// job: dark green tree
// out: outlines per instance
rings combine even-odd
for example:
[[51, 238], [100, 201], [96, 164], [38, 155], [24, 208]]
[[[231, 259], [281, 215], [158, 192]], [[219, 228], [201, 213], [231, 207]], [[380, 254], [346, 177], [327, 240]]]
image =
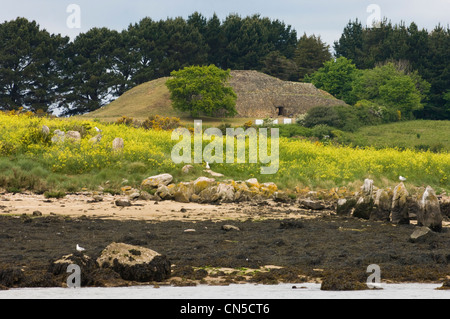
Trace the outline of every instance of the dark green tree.
[[294, 54], [297, 41], [297, 33], [288, 26], [278, 20], [272, 21], [267, 18], [262, 18], [258, 15], [249, 16], [243, 19], [238, 15], [233, 14], [227, 17], [222, 26], [226, 41], [226, 45], [219, 65], [225, 68], [248, 70], [261, 70], [264, 66], [264, 60], [269, 53], [277, 51], [283, 56], [288, 59], [292, 59]]
[[51, 105], [55, 105], [59, 98], [60, 77], [62, 60], [62, 53], [68, 43], [69, 39], [58, 35], [51, 35], [46, 31], [41, 29], [35, 21], [29, 21], [22, 18], [0, 24], [0, 109], [9, 110], [24, 107], [33, 111], [40, 109], [47, 111]]
[[292, 60], [290, 60], [283, 56], [277, 51], [269, 53], [263, 61], [264, 65], [261, 71], [267, 74], [278, 78], [282, 80], [289, 81], [294, 81], [298, 80], [298, 68], [296, 63]]
[[332, 57], [329, 46], [321, 40], [320, 36], [317, 37], [314, 35], [308, 37], [305, 33], [299, 40], [296, 48], [294, 60], [298, 67], [299, 77], [300, 81], [303, 81], [306, 75], [310, 75], [322, 67], [325, 62], [329, 61]]
[[404, 23], [394, 25], [385, 18], [378, 28], [363, 28], [358, 20], [349, 23], [345, 29], [339, 41], [334, 44], [337, 57], [343, 56], [353, 60], [357, 67], [361, 69], [369, 69], [389, 61], [401, 61], [404, 65], [408, 64], [411, 68], [410, 71], [417, 71], [422, 78], [431, 84], [431, 88], [427, 97], [423, 102], [425, 107], [419, 111], [414, 111], [417, 117], [433, 119], [449, 119], [449, 115], [446, 109], [444, 95], [448, 89], [450, 81], [450, 30], [439, 25], [430, 32], [424, 29], [420, 29], [413, 21], [408, 28]]
[[429, 35], [429, 49], [427, 59], [423, 63], [427, 65], [424, 71], [426, 73], [423, 77], [430, 82], [431, 86], [429, 100], [424, 110], [423, 116], [426, 118], [435, 119], [445, 119], [450, 120], [449, 113], [446, 104], [445, 95], [450, 86], [450, 29], [437, 26]]
[[360, 21], [357, 18], [354, 22], [350, 21], [344, 29], [343, 33], [338, 41], [334, 43], [335, 54], [337, 58], [342, 57], [352, 60], [355, 65], [359, 68], [363, 68], [365, 65], [365, 58], [363, 32], [363, 27]]
[[66, 51], [67, 62], [64, 81], [66, 90], [66, 97], [65, 114], [69, 115], [86, 113], [97, 109], [112, 101], [119, 94], [115, 90], [116, 86], [121, 83], [121, 79], [113, 69], [115, 64], [113, 60], [113, 52], [122, 45], [120, 42], [120, 34], [116, 31], [112, 31], [106, 28], [94, 28], [86, 33], [80, 34], [68, 48]]
[[197, 28], [197, 24], [192, 21], [188, 22], [181, 18], [154, 21], [149, 18], [144, 18], [137, 24], [128, 26], [128, 36], [130, 39], [131, 45], [129, 49], [135, 56], [137, 63], [136, 72], [132, 80], [138, 84], [162, 77], [169, 76], [172, 71], [191, 65], [206, 63], [208, 58], [208, 48], [200, 32]]
[[203, 35], [205, 41], [208, 46], [208, 64], [214, 64], [219, 67], [225, 67], [221, 64], [223, 63], [223, 58], [224, 50], [226, 46], [226, 39], [224, 31], [222, 27], [222, 23], [215, 13], [207, 22], [205, 33]]

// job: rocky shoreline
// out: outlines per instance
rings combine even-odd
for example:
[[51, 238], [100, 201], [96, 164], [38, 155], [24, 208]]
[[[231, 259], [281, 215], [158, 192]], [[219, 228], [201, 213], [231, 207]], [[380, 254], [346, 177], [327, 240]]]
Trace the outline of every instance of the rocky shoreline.
[[[444, 282], [443, 288], [447, 287], [450, 276], [450, 237], [448, 213], [448, 197], [437, 197], [431, 188], [424, 189], [422, 194], [409, 194], [402, 183], [393, 190], [378, 190], [370, 180], [366, 180], [360, 192], [354, 193], [341, 189], [322, 191], [297, 190], [294, 194], [280, 191], [274, 183], [259, 184], [256, 180], [217, 182], [212, 178], [203, 177], [189, 183], [172, 184], [169, 176], [165, 175], [159, 182], [154, 182], [162, 176], [148, 178], [139, 191], [125, 186], [120, 197], [100, 193], [79, 194], [56, 200], [50, 200], [34, 195], [3, 195], [0, 204], [0, 240], [4, 248], [0, 252], [0, 289], [19, 287], [59, 287], [67, 285], [67, 268], [71, 263], [81, 266], [81, 285], [101, 287], [140, 285], [194, 285], [201, 284], [222, 285], [251, 282], [264, 284], [314, 282], [321, 282], [324, 289], [338, 290], [365, 289], [368, 265], [377, 264], [382, 268], [382, 280], [386, 282]], [[87, 250], [76, 251], [76, 244], [81, 244]], [[403, 217], [396, 221], [395, 214]]]

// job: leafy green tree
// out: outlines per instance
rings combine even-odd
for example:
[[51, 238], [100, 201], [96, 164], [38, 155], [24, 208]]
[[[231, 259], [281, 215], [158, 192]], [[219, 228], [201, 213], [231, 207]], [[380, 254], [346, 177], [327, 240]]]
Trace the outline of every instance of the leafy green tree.
[[310, 75], [319, 69], [327, 61], [331, 60], [332, 56], [329, 50], [329, 45], [325, 44], [321, 39], [320, 36], [317, 37], [314, 35], [308, 37], [305, 33], [299, 40], [296, 48], [294, 60], [298, 67], [300, 81], [304, 80], [306, 75]]
[[35, 21], [29, 21], [23, 17], [15, 20], [0, 24], [0, 109], [10, 110], [22, 107], [35, 111], [41, 109], [45, 111], [59, 99], [58, 87], [61, 85], [59, 76], [62, 62], [62, 52], [70, 39], [55, 35], [51, 35], [46, 31], [41, 29]]
[[357, 68], [351, 61], [344, 57], [340, 57], [335, 60], [331, 60], [324, 63], [323, 67], [314, 73], [309, 77], [307, 76], [305, 80], [310, 82], [320, 89], [324, 90], [339, 99], [341, 99], [350, 104], [352, 104], [356, 102], [353, 92], [353, 82], [357, 73]]
[[409, 74], [402, 70], [398, 70], [393, 63], [388, 63], [370, 70], [363, 70], [359, 72], [359, 76], [354, 80], [354, 94], [358, 100], [367, 100], [375, 102], [388, 108], [392, 111], [399, 111], [402, 119], [409, 119], [413, 117], [413, 112], [423, 109], [423, 101], [429, 89], [429, 84], [425, 81], [416, 73]]
[[384, 19], [378, 28], [363, 28], [359, 21], [351, 22], [346, 26], [340, 39], [334, 46], [337, 58], [343, 56], [353, 60], [359, 69], [370, 69], [387, 61], [408, 61], [409, 65], [425, 80], [430, 84], [431, 88], [426, 99], [422, 110], [413, 112], [419, 117], [433, 119], [450, 119], [445, 104], [444, 96], [450, 82], [450, 27], [445, 28], [438, 24], [431, 32], [425, 29], [419, 29], [416, 23], [411, 23], [408, 27], [403, 23], [394, 25]]
[[172, 72], [171, 77], [166, 83], [171, 95], [171, 98], [174, 108], [189, 113], [193, 116], [205, 115], [210, 116], [216, 116], [220, 115], [227, 116], [232, 116], [237, 114], [235, 107], [237, 97], [232, 88], [226, 85], [230, 75], [230, 70], [222, 70], [213, 65], [208, 66], [197, 66], [187, 67], [181, 70]]

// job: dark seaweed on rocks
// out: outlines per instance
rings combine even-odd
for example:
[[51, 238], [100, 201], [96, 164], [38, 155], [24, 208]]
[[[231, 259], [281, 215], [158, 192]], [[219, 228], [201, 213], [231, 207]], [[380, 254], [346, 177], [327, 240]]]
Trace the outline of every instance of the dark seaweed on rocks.
[[[446, 228], [434, 239], [413, 243], [409, 240], [417, 225], [398, 225], [346, 217], [323, 217], [314, 219], [290, 220], [252, 220], [231, 222], [242, 231], [222, 231], [219, 225], [211, 221], [189, 222], [174, 221], [154, 223], [143, 221], [122, 221], [87, 218], [35, 217], [31, 223], [25, 223], [19, 218], [0, 216], [0, 286], [8, 288], [15, 287], [41, 287], [64, 286], [68, 275], [63, 267], [57, 271], [49, 268], [50, 263], [66, 255], [77, 254], [75, 247], [77, 243], [86, 248], [84, 254], [96, 260], [104, 248], [113, 242], [119, 242], [123, 239], [153, 250], [167, 257], [175, 267], [172, 276], [180, 269], [215, 267], [258, 269], [267, 265], [283, 266], [284, 271], [272, 270], [266, 274], [255, 272], [248, 281], [267, 283], [318, 278], [322, 279], [329, 272], [344, 269], [348, 272], [363, 273], [367, 279], [366, 268], [372, 264], [378, 264], [382, 271], [382, 280], [401, 282], [441, 282], [450, 275], [450, 232]], [[86, 272], [86, 286], [108, 286], [125, 285], [129, 282], [118, 277], [115, 270], [94, 268]], [[186, 274], [188, 278], [205, 278], [205, 272]], [[184, 233], [184, 229], [197, 228], [196, 232]], [[177, 272], [181, 278], [183, 272]]]

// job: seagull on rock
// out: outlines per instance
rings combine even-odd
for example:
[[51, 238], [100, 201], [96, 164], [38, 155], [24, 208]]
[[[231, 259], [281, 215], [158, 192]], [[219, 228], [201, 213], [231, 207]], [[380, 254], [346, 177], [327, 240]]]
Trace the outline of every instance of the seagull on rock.
[[82, 247], [77, 244], [76, 246], [76, 250], [79, 252], [81, 252], [85, 251], [85, 248]]
[[210, 169], [209, 163], [207, 161], [206, 164], [206, 169]]

